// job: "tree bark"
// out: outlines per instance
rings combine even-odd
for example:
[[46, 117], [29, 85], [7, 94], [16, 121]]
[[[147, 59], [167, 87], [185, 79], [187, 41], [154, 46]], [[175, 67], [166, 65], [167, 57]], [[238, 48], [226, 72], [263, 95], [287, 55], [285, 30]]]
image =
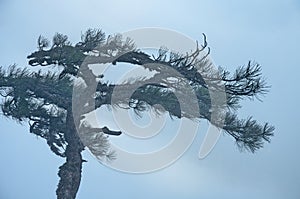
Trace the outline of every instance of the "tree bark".
[[65, 153], [66, 157], [66, 161], [61, 167], [60, 165], [58, 175], [60, 178], [60, 180], [56, 191], [57, 199], [75, 199], [80, 183], [81, 179], [82, 163], [83, 161], [81, 153], [84, 149], [84, 147], [80, 140], [79, 136], [78, 136], [71, 110], [68, 110], [67, 117], [66, 125], [67, 129], [65, 133], [65, 138], [68, 144]]

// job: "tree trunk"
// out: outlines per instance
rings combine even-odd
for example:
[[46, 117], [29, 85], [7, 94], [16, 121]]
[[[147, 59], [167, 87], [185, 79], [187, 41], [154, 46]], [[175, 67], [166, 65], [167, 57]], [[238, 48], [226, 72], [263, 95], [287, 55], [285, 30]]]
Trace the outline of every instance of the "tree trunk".
[[65, 152], [66, 158], [66, 162], [61, 166], [59, 168], [58, 176], [61, 177], [56, 191], [57, 199], [75, 199], [80, 183], [81, 179], [82, 163], [83, 162], [81, 154], [84, 148], [77, 133], [72, 114], [72, 111], [68, 110], [66, 123], [67, 125], [67, 129], [65, 133], [65, 138], [68, 144]]

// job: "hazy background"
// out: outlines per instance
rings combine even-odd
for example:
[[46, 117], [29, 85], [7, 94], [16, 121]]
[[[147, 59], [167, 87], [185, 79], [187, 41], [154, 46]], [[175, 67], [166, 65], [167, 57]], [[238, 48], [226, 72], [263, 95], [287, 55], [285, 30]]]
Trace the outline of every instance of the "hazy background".
[[[108, 34], [144, 27], [160, 27], [176, 30], [196, 40], [202, 40], [201, 32], [206, 33], [211, 50], [211, 56], [217, 65], [221, 65], [232, 71], [237, 67], [253, 59], [262, 65], [263, 73], [272, 88], [270, 92], [263, 98], [263, 102], [253, 101], [245, 101], [239, 115], [245, 117], [252, 115], [261, 122], [269, 122], [276, 127], [275, 136], [269, 144], [255, 154], [239, 152], [230, 136], [222, 136], [211, 154], [202, 161], [197, 158], [199, 147], [203, 139], [202, 130], [190, 149], [178, 162], [161, 171], [143, 175], [135, 175], [118, 172], [101, 165], [86, 151], [84, 155], [88, 162], [83, 165], [83, 176], [77, 199], [87, 198], [91, 199], [104, 198], [110, 199], [129, 198], [138, 198], [209, 199], [228, 198], [296, 199], [300, 198], [300, 164], [298, 152], [300, 148], [300, 129], [298, 124], [300, 95], [297, 81], [300, 71], [299, 61], [300, 37], [300, 0], [264, 0], [241, 1], [233, 0], [188, 1], [165, 0], [139, 1], [135, 0], [121, 1], [82, 0], [78, 1], [64, 0], [41, 1], [0, 0], [0, 65], [6, 67], [14, 63], [23, 66], [27, 65], [26, 56], [36, 50], [36, 40], [40, 34], [50, 38], [57, 32], [67, 34], [73, 43], [79, 41], [81, 32], [89, 28], [101, 28]], [[0, 172], [0, 198], [7, 199], [40, 198], [50, 199], [55, 197], [55, 191], [58, 181], [57, 170], [64, 160], [51, 153], [45, 141], [28, 133], [28, 126], [20, 126], [14, 122], [0, 116], [1, 133], [0, 150], [1, 157]]]

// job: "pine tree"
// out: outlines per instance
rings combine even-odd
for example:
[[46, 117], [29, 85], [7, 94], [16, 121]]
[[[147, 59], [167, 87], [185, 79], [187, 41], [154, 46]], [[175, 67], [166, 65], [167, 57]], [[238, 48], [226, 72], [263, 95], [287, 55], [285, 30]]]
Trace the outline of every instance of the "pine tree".
[[[274, 127], [267, 124], [260, 124], [251, 117], [247, 119], [238, 119], [236, 112], [240, 106], [240, 100], [247, 98], [257, 98], [268, 91], [268, 87], [262, 77], [260, 64], [249, 62], [246, 66], [240, 67], [232, 74], [221, 68], [215, 72], [207, 58], [209, 51], [205, 35], [203, 45], [197, 45], [195, 51], [182, 55], [163, 48], [159, 49], [156, 56], [151, 56], [141, 50], [136, 48], [133, 41], [118, 34], [106, 37], [102, 30], [90, 29], [81, 36], [81, 41], [74, 45], [69, 42], [67, 36], [59, 33], [54, 35], [51, 47], [49, 40], [41, 36], [38, 39], [38, 50], [28, 56], [30, 66], [52, 66], [64, 68], [59, 72], [48, 71], [50, 72], [34, 71], [27, 68], [19, 68], [14, 65], [7, 70], [0, 68], [0, 93], [3, 98], [1, 105], [3, 115], [22, 123], [28, 122], [30, 132], [46, 140], [52, 152], [61, 157], [65, 158], [66, 162], [59, 168], [58, 174], [60, 179], [56, 193], [58, 199], [71, 199], [75, 198], [80, 184], [83, 159], [81, 153], [87, 146], [98, 157], [112, 158], [113, 155], [109, 148], [108, 135], [117, 136], [123, 132], [110, 130], [106, 127], [102, 128], [93, 128], [87, 123], [82, 121], [84, 115], [104, 105], [132, 108], [138, 114], [143, 111], [154, 109], [157, 113], [168, 112], [171, 117], [184, 118], [195, 120], [205, 119], [221, 129], [235, 140], [239, 148], [254, 152], [263, 146], [264, 141], [270, 142], [270, 137], [273, 136]], [[94, 75], [88, 64], [110, 63], [118, 68], [118, 63], [124, 63], [138, 65], [150, 71], [156, 71], [155, 76], [148, 78], [140, 78], [117, 85], [102, 81], [103, 75]], [[168, 81], [169, 76], [178, 80], [183, 76], [196, 94], [199, 112], [182, 108], [173, 90], [184, 92], [183, 84], [178, 81]], [[209, 86], [217, 91], [223, 87], [226, 93], [226, 104], [221, 104], [218, 108], [212, 105], [210, 95], [208, 91]], [[212, 109], [217, 109], [224, 118], [223, 123], [212, 119]], [[165, 74], [159, 65], [169, 67], [177, 71], [180, 76], [173, 74]], [[121, 90], [118, 96], [112, 100], [112, 96], [115, 89]], [[140, 85], [130, 97], [126, 91], [134, 89], [136, 85]], [[79, 107], [79, 113], [73, 114], [73, 106]], [[205, 52], [207, 54], [199, 58], [199, 54]], [[81, 84], [75, 83], [78, 79], [82, 79]], [[73, 93], [74, 87], [81, 92]], [[80, 137], [79, 133], [87, 135]], [[158, 79], [161, 83], [156, 85]]]

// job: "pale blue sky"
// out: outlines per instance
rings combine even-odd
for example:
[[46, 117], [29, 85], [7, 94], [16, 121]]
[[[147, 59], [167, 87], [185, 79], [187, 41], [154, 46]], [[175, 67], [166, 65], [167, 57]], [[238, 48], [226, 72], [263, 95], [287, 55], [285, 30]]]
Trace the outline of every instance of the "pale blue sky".
[[[269, 144], [255, 154], [240, 153], [229, 136], [222, 136], [211, 154], [202, 161], [197, 158], [198, 149], [203, 139], [203, 128], [190, 149], [182, 158], [173, 165], [161, 171], [143, 175], [135, 175], [118, 172], [100, 165], [87, 151], [84, 155], [88, 162], [84, 164], [82, 183], [78, 195], [79, 199], [90, 199], [105, 198], [109, 199], [130, 198], [137, 198], [210, 199], [260, 198], [265, 199], [300, 199], [299, 187], [300, 183], [300, 159], [296, 152], [300, 150], [300, 129], [298, 125], [300, 96], [297, 79], [300, 73], [299, 65], [300, 25], [300, 0], [264, 0], [241, 1], [233, 0], [179, 1], [165, 0], [139, 1], [135, 0], [123, 1], [103, 1], [99, 0], [83, 1], [67, 1], [0, 0], [0, 65], [5, 66], [15, 63], [22, 67], [27, 65], [26, 56], [36, 49], [36, 39], [41, 34], [50, 37], [56, 32], [66, 33], [75, 44], [80, 38], [80, 32], [90, 28], [101, 28], [108, 33], [122, 32], [137, 28], [153, 26], [176, 30], [196, 40], [202, 40], [201, 33], [206, 33], [211, 50], [211, 55], [216, 65], [221, 65], [232, 71], [236, 67], [247, 63], [251, 58], [262, 65], [263, 73], [272, 88], [262, 102], [254, 101], [245, 101], [240, 112], [241, 117], [252, 115], [261, 122], [269, 122], [276, 127], [275, 136]], [[51, 153], [45, 141], [29, 134], [27, 126], [21, 126], [0, 116], [1, 131], [0, 154], [2, 159], [0, 169], [0, 198], [7, 199], [40, 198], [50, 199], [55, 197], [55, 190], [58, 182], [57, 171], [63, 160]]]

